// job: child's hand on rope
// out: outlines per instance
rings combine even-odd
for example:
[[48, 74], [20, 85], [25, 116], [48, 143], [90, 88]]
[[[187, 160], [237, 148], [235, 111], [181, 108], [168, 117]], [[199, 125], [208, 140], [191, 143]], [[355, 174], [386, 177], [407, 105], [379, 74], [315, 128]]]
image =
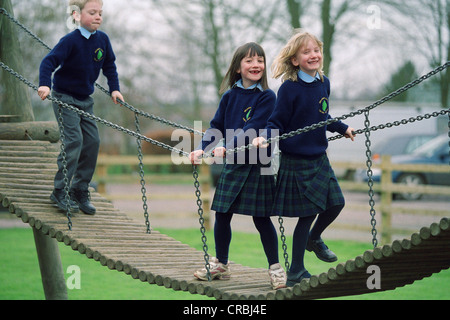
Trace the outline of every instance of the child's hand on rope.
[[42, 86], [38, 88], [38, 94], [41, 99], [44, 100], [47, 98], [50, 93], [51, 89], [49, 87], [45, 86]]
[[204, 151], [202, 150], [196, 150], [192, 152], [191, 152], [189, 156], [189, 159], [193, 165], [196, 165], [201, 164], [202, 160], [202, 156], [204, 153]]
[[348, 128], [345, 134], [343, 135], [347, 138], [350, 138], [353, 142], [354, 140], [356, 135], [354, 134], [355, 130], [354, 128], [348, 127]]
[[217, 147], [219, 148], [215, 148], [213, 152], [215, 158], [216, 157], [221, 158], [225, 157], [226, 153], [226, 148], [224, 147]]
[[269, 144], [268, 144], [266, 139], [262, 137], [257, 137], [252, 141], [252, 145], [255, 147], [260, 148], [268, 148]]
[[116, 104], [120, 103], [118, 101], [119, 98], [123, 103], [124, 101], [124, 99], [122, 95], [119, 91], [113, 91], [111, 94], [111, 96], [113, 100], [114, 103]]

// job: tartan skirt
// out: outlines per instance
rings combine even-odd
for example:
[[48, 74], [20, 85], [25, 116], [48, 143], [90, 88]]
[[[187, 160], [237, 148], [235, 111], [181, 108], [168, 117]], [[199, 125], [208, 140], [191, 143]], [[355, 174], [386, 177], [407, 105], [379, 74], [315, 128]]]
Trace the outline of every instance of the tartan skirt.
[[222, 213], [234, 213], [258, 217], [270, 217], [272, 211], [273, 197], [275, 190], [275, 181], [273, 175], [261, 175], [261, 169], [267, 166], [252, 164], [226, 164], [223, 169], [218, 182], [212, 204], [211, 210]]
[[336, 177], [332, 169], [326, 154], [314, 160], [306, 159], [282, 154], [279, 171], [276, 184], [276, 189], [273, 207], [273, 215], [289, 217], [305, 217], [319, 214], [332, 207], [345, 204], [344, 198]]

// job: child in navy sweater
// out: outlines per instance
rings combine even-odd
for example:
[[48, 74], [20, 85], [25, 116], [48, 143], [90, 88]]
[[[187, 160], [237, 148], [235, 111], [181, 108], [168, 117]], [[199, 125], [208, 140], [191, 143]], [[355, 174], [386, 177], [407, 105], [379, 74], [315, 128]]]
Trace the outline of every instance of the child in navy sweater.
[[[94, 91], [94, 83], [98, 79], [100, 71], [106, 76], [113, 101], [117, 104], [117, 99], [124, 100], [121, 94], [115, 62], [115, 56], [108, 35], [98, 30], [102, 22], [103, 6], [103, 0], [70, 0], [71, 8], [77, 8], [72, 13], [73, 18], [79, 23], [79, 28], [63, 37], [51, 52], [41, 61], [38, 94], [44, 101], [50, 93], [52, 85], [51, 75], [59, 67], [54, 75], [53, 84], [53, 97], [88, 113], [93, 115], [93, 100], [90, 96]], [[67, 174], [71, 198], [69, 205], [65, 198], [65, 175], [62, 155], [57, 156], [58, 169], [54, 181], [54, 189], [50, 198], [58, 207], [66, 211], [70, 205], [71, 212], [77, 212], [79, 208], [87, 214], [95, 214], [96, 209], [90, 201], [90, 195], [88, 190], [96, 165], [100, 141], [96, 122], [67, 109], [61, 107], [61, 112], [64, 132]], [[55, 102], [53, 106], [55, 115], [59, 119], [59, 105]]]
[[[231, 220], [234, 213], [252, 216], [256, 227], [259, 231], [264, 250], [267, 257], [272, 288], [277, 289], [285, 287], [286, 275], [278, 260], [278, 241], [276, 231], [270, 218], [275, 184], [273, 174], [264, 174], [271, 161], [263, 161], [268, 158], [257, 154], [259, 150], [254, 149], [231, 154], [226, 157], [226, 163], [219, 179], [211, 209], [216, 211], [214, 233], [217, 257], [210, 260], [210, 271], [212, 279], [228, 279], [231, 275], [228, 260], [229, 248], [232, 236], [231, 227]], [[220, 158], [224, 157], [226, 150], [246, 145], [259, 135], [259, 131], [265, 128], [268, 118], [272, 112], [276, 101], [275, 93], [268, 88], [266, 72], [265, 52], [257, 43], [249, 43], [237, 49], [222, 85], [222, 92], [229, 88], [224, 94], [220, 102], [219, 107], [204, 136], [199, 150], [193, 151], [190, 155], [191, 162], [195, 165], [204, 153], [213, 150], [214, 156]], [[195, 276], [202, 281], [207, 279], [206, 268], [195, 272]], [[223, 144], [216, 147], [222, 137], [225, 137]]]
[[[336, 218], [344, 207], [345, 201], [326, 154], [328, 143], [325, 131], [337, 132], [354, 140], [353, 129], [339, 121], [280, 141], [279, 148], [282, 153], [272, 214], [289, 217], [298, 217], [298, 221], [293, 237], [292, 263], [287, 275], [287, 285], [291, 286], [311, 276], [305, 268], [303, 260], [305, 250], [314, 251], [318, 258], [327, 262], [337, 261], [337, 257], [322, 241], [321, 234]], [[266, 139], [274, 136], [271, 130], [278, 129], [280, 135], [330, 119], [329, 110], [330, 80], [323, 75], [323, 43], [314, 36], [306, 32], [299, 32], [293, 36], [282, 50], [273, 65], [275, 79], [282, 76], [283, 83], [279, 90], [275, 109], [268, 121], [267, 132], [253, 141], [253, 145], [260, 147], [267, 147]], [[309, 229], [317, 215], [317, 220], [311, 230]]]

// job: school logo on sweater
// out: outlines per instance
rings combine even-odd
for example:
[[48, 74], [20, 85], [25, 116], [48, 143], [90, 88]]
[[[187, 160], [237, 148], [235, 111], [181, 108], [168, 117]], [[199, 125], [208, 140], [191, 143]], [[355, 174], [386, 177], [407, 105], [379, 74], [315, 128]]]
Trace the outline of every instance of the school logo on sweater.
[[104, 59], [104, 53], [103, 49], [99, 48], [95, 51], [94, 56], [94, 61], [99, 62]]
[[328, 114], [329, 110], [329, 106], [328, 99], [326, 98], [322, 98], [319, 103], [320, 106], [319, 111], [320, 112], [324, 114]]
[[248, 108], [244, 110], [244, 114], [243, 118], [244, 122], [248, 122], [251, 118], [250, 114], [251, 114], [252, 107], [248, 107]]

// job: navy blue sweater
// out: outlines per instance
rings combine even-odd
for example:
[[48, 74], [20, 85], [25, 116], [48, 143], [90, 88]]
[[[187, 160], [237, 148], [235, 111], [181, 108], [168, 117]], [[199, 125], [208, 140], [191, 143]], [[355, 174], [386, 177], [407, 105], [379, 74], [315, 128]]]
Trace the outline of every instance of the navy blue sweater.
[[54, 71], [60, 67], [55, 73], [53, 81], [53, 89], [58, 92], [70, 95], [78, 99], [83, 100], [90, 96], [94, 91], [94, 83], [98, 79], [101, 69], [107, 79], [110, 91], [120, 91], [118, 76], [115, 61], [115, 56], [109, 38], [105, 33], [98, 31], [88, 39], [82, 36], [80, 30], [76, 30], [63, 37], [51, 52], [41, 61], [39, 81], [40, 86], [47, 86], [52, 88], [51, 78]]
[[[278, 129], [280, 135], [324, 121], [332, 119], [329, 113], [330, 80], [324, 76], [324, 82], [318, 81], [311, 83], [306, 83], [300, 79], [296, 82], [289, 80], [283, 83], [279, 90], [275, 109], [268, 121], [268, 127], [267, 137], [274, 136], [270, 129]], [[326, 131], [337, 132], [344, 134], [349, 126], [339, 121], [329, 125], [286, 139], [280, 141], [279, 147], [282, 153], [307, 158], [315, 158], [325, 153], [328, 146], [328, 141], [326, 135]]]
[[[273, 111], [275, 105], [276, 97], [275, 93], [271, 90], [260, 91], [259, 89], [247, 90], [238, 87], [234, 87], [223, 95], [216, 113], [210, 123], [210, 127], [206, 132], [202, 140], [202, 149], [208, 151], [218, 143], [218, 138], [225, 138], [224, 146], [228, 149], [232, 149], [241, 146], [250, 144], [252, 140], [261, 134], [260, 130], [264, 130], [267, 124], [267, 120]], [[250, 157], [250, 152], [246, 152], [246, 164], [249, 160], [256, 158], [257, 149], [250, 150], [255, 154]]]

